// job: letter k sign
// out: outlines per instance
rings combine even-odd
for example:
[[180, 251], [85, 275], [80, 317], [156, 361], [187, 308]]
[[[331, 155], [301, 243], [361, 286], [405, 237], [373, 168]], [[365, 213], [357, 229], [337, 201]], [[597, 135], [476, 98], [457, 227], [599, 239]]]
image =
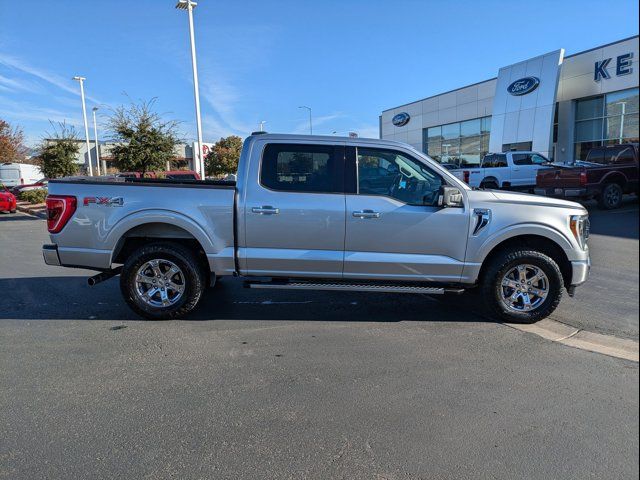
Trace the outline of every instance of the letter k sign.
[[594, 81], [598, 82], [602, 78], [609, 79], [611, 74], [607, 71], [607, 67], [611, 60], [611, 57], [601, 61], [595, 61], [594, 77]]

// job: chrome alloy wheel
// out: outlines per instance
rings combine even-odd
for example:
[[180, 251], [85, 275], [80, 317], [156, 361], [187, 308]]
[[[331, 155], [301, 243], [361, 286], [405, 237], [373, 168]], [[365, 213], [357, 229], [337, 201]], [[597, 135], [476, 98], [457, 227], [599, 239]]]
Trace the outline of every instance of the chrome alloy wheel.
[[499, 286], [501, 300], [508, 309], [519, 312], [528, 312], [537, 309], [545, 300], [549, 292], [549, 281], [545, 273], [539, 267], [529, 264], [523, 264], [510, 269], [503, 277]]
[[183, 295], [185, 288], [185, 277], [181, 269], [174, 263], [165, 259], [154, 259], [145, 263], [138, 269], [135, 279], [136, 293], [143, 302], [153, 307], [166, 307], [175, 304]]

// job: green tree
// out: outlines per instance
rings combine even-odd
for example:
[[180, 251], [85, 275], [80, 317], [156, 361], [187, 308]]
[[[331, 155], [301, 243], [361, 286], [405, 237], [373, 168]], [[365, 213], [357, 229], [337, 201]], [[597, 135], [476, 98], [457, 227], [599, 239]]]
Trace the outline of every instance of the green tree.
[[13, 127], [7, 122], [1, 119], [0, 120], [0, 162], [16, 162], [24, 160], [27, 150], [24, 144], [24, 137], [22, 129], [18, 127]]
[[178, 122], [171, 120], [165, 120], [157, 113], [153, 111], [155, 99], [137, 104], [132, 103], [128, 106], [121, 106], [116, 109], [107, 124], [110, 133], [110, 137], [116, 144], [111, 151], [115, 164], [120, 171], [137, 171], [143, 173], [158, 170], [164, 170], [167, 162], [175, 157], [175, 148], [180, 142], [177, 132]]
[[38, 148], [39, 152], [38, 156], [39, 164], [45, 177], [50, 178], [55, 178], [73, 175], [77, 173], [78, 167], [76, 160], [79, 150], [78, 135], [73, 127], [61, 122], [56, 125], [52, 123], [53, 131], [47, 135], [47, 138], [43, 139]]
[[220, 176], [228, 174], [235, 174], [237, 171], [240, 154], [242, 147], [242, 139], [238, 136], [232, 135], [217, 141], [205, 159], [205, 167], [207, 175], [214, 176]]

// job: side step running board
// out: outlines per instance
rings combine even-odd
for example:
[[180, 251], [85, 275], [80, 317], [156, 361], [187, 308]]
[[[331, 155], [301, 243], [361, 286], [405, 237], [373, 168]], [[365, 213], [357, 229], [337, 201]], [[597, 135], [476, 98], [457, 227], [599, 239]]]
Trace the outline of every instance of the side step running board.
[[417, 293], [433, 295], [452, 293], [458, 294], [462, 293], [465, 289], [455, 288], [445, 288], [409, 285], [399, 285], [344, 283], [322, 283], [300, 282], [277, 283], [261, 282], [246, 282], [245, 284], [248, 288], [261, 289], [282, 289], [305, 290], [347, 291], [373, 292], [394, 293]]

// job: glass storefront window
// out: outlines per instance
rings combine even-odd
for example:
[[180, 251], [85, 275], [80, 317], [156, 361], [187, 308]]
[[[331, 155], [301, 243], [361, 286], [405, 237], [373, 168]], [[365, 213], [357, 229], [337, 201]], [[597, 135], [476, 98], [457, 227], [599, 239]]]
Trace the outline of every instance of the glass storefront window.
[[484, 117], [480, 119], [481, 121], [481, 134], [489, 134], [491, 130], [491, 117]]
[[582, 100], [577, 101], [576, 108], [576, 121], [597, 118], [603, 116], [603, 96], [594, 98]]
[[450, 163], [461, 166], [479, 165], [481, 160], [488, 151], [491, 117], [483, 117], [481, 118], [423, 129], [423, 150], [432, 158], [442, 163]]
[[639, 132], [639, 88], [634, 88], [616, 92], [610, 93], [603, 96], [579, 100], [576, 101], [575, 146], [575, 158], [584, 160], [589, 150], [598, 146], [638, 142]]
[[442, 125], [442, 139], [446, 140], [458, 138], [460, 137], [460, 123], [452, 123], [454, 124]]
[[576, 123], [575, 137], [578, 142], [594, 140], [600, 140], [602, 137], [603, 119], [596, 119], [592, 120], [581, 121]]
[[605, 115], [608, 116], [637, 113], [639, 105], [638, 104], [638, 89], [631, 89], [612, 93], [606, 95]]
[[480, 135], [481, 128], [480, 127], [481, 122], [480, 119], [476, 119], [472, 120], [466, 121], [460, 123], [460, 137], [475, 136]]
[[442, 137], [442, 128], [443, 127], [440, 126], [436, 127], [431, 127], [427, 129], [427, 137], [429, 140], [434, 139], [438, 139]]

